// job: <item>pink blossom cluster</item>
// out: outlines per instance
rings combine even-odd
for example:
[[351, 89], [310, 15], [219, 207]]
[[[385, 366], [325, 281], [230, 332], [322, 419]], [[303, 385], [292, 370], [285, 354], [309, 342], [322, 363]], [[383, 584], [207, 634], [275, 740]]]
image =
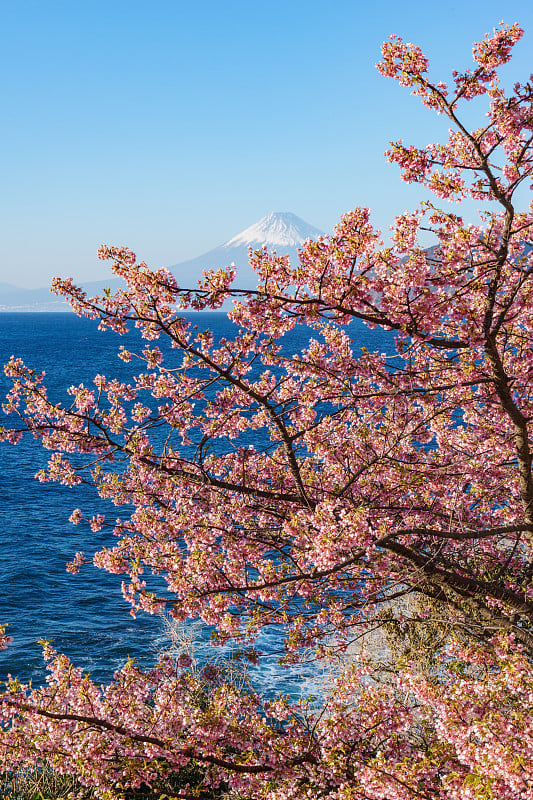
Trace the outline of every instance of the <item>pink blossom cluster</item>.
[[[185, 798], [225, 783], [231, 796], [303, 800], [313, 795], [345, 800], [357, 797], [378, 800], [410, 800], [418, 796], [467, 800], [484, 797], [488, 791], [502, 800], [527, 800], [533, 797], [533, 723], [527, 712], [533, 699], [533, 670], [530, 662], [509, 638], [499, 637], [483, 648], [453, 643], [441, 665], [445, 678], [430, 680], [405, 672], [398, 681], [384, 681], [370, 662], [362, 661], [339, 674], [325, 709], [319, 713], [282, 697], [267, 703], [255, 693], [234, 687], [215, 667], [200, 668], [188, 654], [181, 655], [176, 666], [167, 656], [145, 673], [130, 661], [116, 673], [112, 685], [99, 687], [44, 641], [42, 646], [50, 667], [47, 686], [36, 689], [9, 679], [3, 696], [0, 765], [11, 770], [19, 763], [36, 766], [45, 758], [62, 771], [76, 773], [83, 785], [94, 787], [100, 798], [119, 798], [124, 787], [161, 786], [167, 776], [193, 762], [202, 766], [202, 782], [179, 796]], [[40, 742], [37, 750], [26, 747], [28, 739]]]

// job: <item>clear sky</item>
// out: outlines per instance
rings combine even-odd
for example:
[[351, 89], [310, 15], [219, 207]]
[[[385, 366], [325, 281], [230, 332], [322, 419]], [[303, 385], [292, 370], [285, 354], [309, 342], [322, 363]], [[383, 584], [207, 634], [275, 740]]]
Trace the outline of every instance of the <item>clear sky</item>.
[[502, 20], [521, 24], [527, 31], [506, 74], [506, 81], [525, 80], [533, 70], [533, 3], [529, 0], [452, 0], [446, 3], [414, 0], [269, 0], [0, 0], [2, 27], [0, 47], [2, 120], [0, 138], [3, 154], [0, 218], [1, 236], [0, 281], [28, 287], [46, 286], [53, 275], [70, 275], [81, 281], [101, 278], [109, 273], [95, 257], [100, 243], [127, 245], [152, 266], [164, 266], [194, 257], [220, 244], [271, 211], [290, 211], [328, 232], [343, 212], [362, 205], [372, 208], [376, 224], [386, 232], [395, 214], [417, 205], [418, 189], [401, 183], [396, 167], [387, 163], [382, 154], [392, 138], [420, 144], [446, 138], [447, 123], [421, 107], [407, 91], [375, 71], [381, 42], [392, 32], [421, 45], [430, 59], [434, 78], [448, 80], [452, 69], [471, 66], [471, 45]]

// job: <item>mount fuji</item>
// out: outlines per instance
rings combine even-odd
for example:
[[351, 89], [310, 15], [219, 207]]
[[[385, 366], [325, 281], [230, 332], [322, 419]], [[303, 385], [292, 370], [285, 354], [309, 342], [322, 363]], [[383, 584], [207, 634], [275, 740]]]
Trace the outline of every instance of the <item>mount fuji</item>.
[[272, 212], [221, 245], [196, 258], [170, 266], [170, 271], [174, 274], [179, 286], [186, 288], [194, 288], [198, 279], [202, 277], [202, 270], [219, 268], [235, 264], [237, 274], [233, 286], [245, 289], [255, 288], [257, 284], [257, 277], [248, 263], [249, 248], [256, 250], [266, 245], [270, 252], [276, 251], [278, 255], [289, 255], [293, 264], [298, 259], [298, 249], [309, 239], [314, 240], [323, 235], [322, 231], [289, 212]]
[[[235, 287], [247, 289], [256, 288], [257, 278], [248, 262], [248, 252], [250, 247], [254, 250], [266, 245], [271, 252], [275, 250], [280, 255], [289, 255], [293, 264], [298, 257], [298, 249], [309, 239], [314, 240], [324, 233], [290, 212], [273, 212], [264, 217], [223, 244], [191, 260], [177, 263], [167, 268], [174, 274], [179, 286], [190, 289], [194, 289], [204, 270], [215, 269], [235, 264], [237, 275], [234, 283]], [[0, 283], [0, 311], [70, 311], [66, 302], [50, 294], [49, 289], [24, 289], [8, 284]], [[90, 295], [101, 293], [106, 286], [114, 290], [124, 285], [119, 279], [104, 280], [82, 283], [83, 289]]]

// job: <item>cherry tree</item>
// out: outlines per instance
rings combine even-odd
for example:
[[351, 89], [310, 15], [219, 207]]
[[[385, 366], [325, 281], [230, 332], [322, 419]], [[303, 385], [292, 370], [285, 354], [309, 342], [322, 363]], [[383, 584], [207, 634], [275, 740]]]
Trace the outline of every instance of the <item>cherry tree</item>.
[[[134, 614], [167, 609], [177, 621], [199, 618], [216, 629], [217, 640], [251, 647], [265, 626], [277, 626], [287, 662], [297, 662], [310, 647], [322, 658], [332, 658], [385, 623], [425, 629], [436, 609], [449, 631], [428, 672], [405, 660], [387, 680], [373, 662], [355, 656], [334, 682], [321, 710], [237, 687], [213, 664], [196, 669], [165, 656], [149, 671], [128, 661], [109, 686], [99, 687], [44, 641], [50, 673], [46, 687], [33, 688], [11, 678], [2, 697], [1, 768], [47, 762], [109, 799], [143, 784], [163, 790], [170, 775], [198, 766], [199, 774], [174, 792], [175, 797], [316, 798], [403, 800], [414, 798], [533, 798], [533, 488], [530, 426], [533, 413], [533, 209], [517, 210], [516, 199], [531, 176], [533, 153], [533, 83], [504, 92], [497, 76], [523, 31], [503, 25], [473, 46], [474, 68], [453, 74], [453, 85], [431, 81], [423, 51], [392, 36], [383, 46], [379, 72], [398, 80], [451, 125], [448, 142], [422, 148], [395, 142], [387, 153], [406, 181], [420, 183], [445, 202], [473, 198], [482, 205], [477, 225], [431, 200], [395, 219], [390, 246], [385, 246], [364, 208], [344, 215], [332, 235], [304, 245], [298, 263], [263, 249], [250, 254], [258, 279], [256, 291], [235, 289], [233, 268], [206, 273], [197, 288], [182, 288], [167, 270], [151, 270], [126, 249], [103, 247], [100, 252], [128, 288], [91, 299], [69, 280], [55, 280], [54, 288], [78, 312], [121, 334], [136, 326], [144, 342], [134, 351], [123, 346], [119, 356], [141, 368], [130, 383], [97, 374], [92, 386], [70, 386], [70, 406], [48, 399], [42, 375], [14, 357], [5, 369], [14, 382], [5, 407], [17, 420], [2, 437], [12, 443], [29, 434], [53, 452], [39, 479], [72, 485], [85, 481], [126, 512], [115, 521], [73, 510], [71, 521], [113, 527], [117, 544], [93, 555], [96, 566], [124, 576], [122, 591]], [[231, 297], [236, 335], [218, 340], [185, 317], [184, 311], [217, 310]], [[355, 321], [396, 333], [394, 353], [363, 351], [351, 337]], [[474, 131], [464, 122], [464, 108], [474, 98], [486, 99], [487, 115]], [[290, 332], [302, 325], [311, 330], [303, 349], [289, 348]], [[424, 250], [418, 236], [429, 229], [437, 244]], [[150, 574], [164, 577], [166, 591], [154, 591]], [[78, 552], [68, 569], [78, 571], [87, 557]], [[416, 611], [405, 620], [405, 598]]]

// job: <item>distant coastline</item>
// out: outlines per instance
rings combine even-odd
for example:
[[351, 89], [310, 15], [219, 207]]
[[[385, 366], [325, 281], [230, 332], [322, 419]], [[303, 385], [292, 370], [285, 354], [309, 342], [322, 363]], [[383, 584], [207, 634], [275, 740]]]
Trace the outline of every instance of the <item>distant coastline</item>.
[[[315, 240], [322, 235], [321, 231], [290, 212], [272, 212], [221, 245], [191, 260], [170, 265], [166, 268], [174, 275], [179, 286], [188, 289], [194, 288], [203, 275], [203, 271], [222, 268], [232, 265], [237, 269], [235, 288], [252, 289], [257, 286], [257, 276], [249, 264], [249, 249], [256, 250], [266, 246], [270, 252], [289, 256], [293, 264], [298, 262], [298, 249], [309, 240]], [[49, 287], [26, 289], [4, 282], [0, 282], [0, 312], [69, 312], [70, 308], [65, 301], [53, 295]], [[79, 282], [80, 287], [90, 296], [100, 295], [107, 287], [113, 292], [125, 286], [121, 279], [111, 277], [87, 282]], [[16, 275], [9, 275], [9, 279], [16, 279]], [[229, 306], [221, 311], [231, 310]]]

